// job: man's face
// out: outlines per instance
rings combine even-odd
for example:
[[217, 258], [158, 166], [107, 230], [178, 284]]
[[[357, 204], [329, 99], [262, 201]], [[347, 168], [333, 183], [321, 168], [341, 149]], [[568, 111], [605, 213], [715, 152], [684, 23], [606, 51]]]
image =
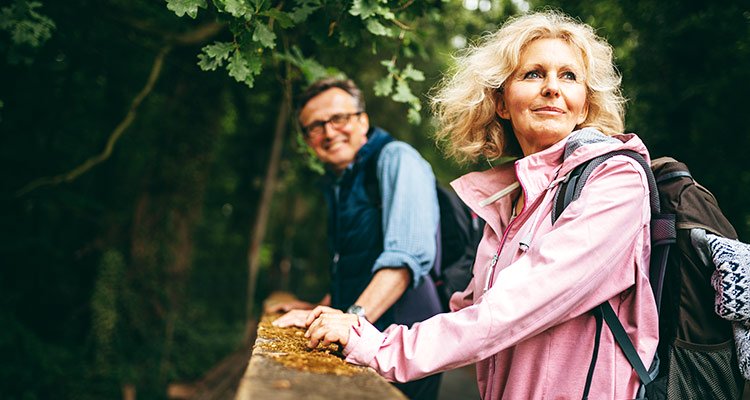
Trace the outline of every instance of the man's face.
[[[344, 90], [337, 88], [331, 88], [317, 95], [307, 102], [300, 112], [299, 120], [303, 128], [332, 119], [339, 123], [329, 122], [322, 125], [322, 131], [314, 132], [306, 137], [306, 141], [321, 161], [331, 167], [335, 172], [339, 173], [346, 169], [354, 160], [359, 149], [366, 143], [369, 126], [369, 119], [366, 113], [360, 113], [361, 110], [357, 109], [355, 99]], [[350, 116], [343, 119], [342, 116]]]

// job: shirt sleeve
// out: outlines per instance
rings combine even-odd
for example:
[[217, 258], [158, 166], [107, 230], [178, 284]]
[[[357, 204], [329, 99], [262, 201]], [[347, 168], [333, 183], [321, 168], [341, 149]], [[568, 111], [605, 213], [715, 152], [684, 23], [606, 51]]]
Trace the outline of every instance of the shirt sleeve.
[[435, 178], [430, 165], [418, 153], [415, 149], [403, 142], [394, 141], [386, 145], [382, 150], [377, 165], [377, 171], [382, 199], [383, 217], [384, 250], [376, 260], [372, 269], [373, 273], [382, 268], [407, 267], [412, 273], [412, 283], [414, 287], [418, 286], [423, 278], [428, 275], [436, 257], [436, 235], [438, 227], [439, 213], [435, 183]]
[[[643, 257], [643, 241], [648, 241], [649, 202], [645, 176], [631, 163], [618, 162], [613, 159], [607, 161], [592, 174], [579, 200], [568, 207], [571, 212], [560, 217], [556, 228], [536, 239], [528, 253], [498, 272], [494, 285], [474, 304], [458, 311], [434, 316], [411, 327], [394, 324], [381, 333], [365, 325], [350, 332], [350, 340], [344, 351], [347, 361], [372, 367], [389, 380], [404, 382], [482, 360], [552, 327], [582, 314], [634, 285], [634, 275], [644, 276], [648, 271], [636, 271], [637, 266], [648, 266], [648, 259], [635, 261], [636, 257]], [[653, 300], [643, 307], [653, 307]]]

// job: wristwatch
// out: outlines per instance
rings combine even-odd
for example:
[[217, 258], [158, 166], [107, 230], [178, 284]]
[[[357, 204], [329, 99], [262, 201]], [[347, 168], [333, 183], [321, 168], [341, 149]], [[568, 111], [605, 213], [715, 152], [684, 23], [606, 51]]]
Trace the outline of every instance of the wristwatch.
[[352, 304], [346, 311], [346, 313], [353, 314], [357, 315], [357, 316], [366, 318], [365, 309], [361, 306], [356, 304]]

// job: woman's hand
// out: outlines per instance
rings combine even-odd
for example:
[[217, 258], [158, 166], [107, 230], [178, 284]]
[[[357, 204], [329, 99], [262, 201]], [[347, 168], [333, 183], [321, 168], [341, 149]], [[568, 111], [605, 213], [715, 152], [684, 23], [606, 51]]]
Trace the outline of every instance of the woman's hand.
[[309, 313], [307, 321], [308, 329], [304, 336], [310, 339], [307, 347], [316, 348], [321, 342], [324, 346], [338, 342], [343, 347], [347, 345], [351, 327], [359, 324], [358, 316], [351, 314], [346, 314], [338, 310], [323, 306], [319, 306]]

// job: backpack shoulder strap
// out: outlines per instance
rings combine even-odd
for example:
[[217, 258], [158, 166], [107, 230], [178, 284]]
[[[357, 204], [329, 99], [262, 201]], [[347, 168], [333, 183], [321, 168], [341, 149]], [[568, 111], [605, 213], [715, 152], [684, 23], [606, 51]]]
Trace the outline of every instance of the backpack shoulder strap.
[[[601, 155], [578, 166], [560, 183], [555, 194], [554, 205], [551, 216], [553, 225], [558, 218], [569, 204], [579, 198], [585, 184], [594, 169], [610, 158], [619, 155], [625, 155], [637, 161], [642, 167], [648, 180], [651, 211], [651, 236], [652, 248], [650, 268], [650, 280], [657, 304], [657, 310], [660, 306], [664, 277], [670, 245], [676, 242], [675, 216], [671, 214], [661, 214], [659, 194], [656, 180], [651, 167], [641, 155], [633, 151], [627, 150], [622, 150]], [[584, 389], [584, 399], [588, 395], [598, 354], [598, 342], [602, 325], [600, 319], [604, 320], [624, 354], [644, 385], [648, 384], [654, 379], [643, 363], [623, 326], [609, 302], [604, 302], [592, 311], [597, 319], [596, 341]], [[658, 365], [658, 360], [654, 360], [654, 365]], [[667, 179], [676, 177], [672, 176]]]
[[553, 202], [554, 206], [551, 215], [553, 225], [564, 210], [570, 203], [578, 199], [585, 184], [592, 172], [600, 165], [612, 157], [619, 155], [625, 155], [637, 161], [643, 168], [646, 174], [649, 186], [651, 210], [653, 215], [660, 215], [660, 203], [656, 181], [652, 172], [651, 167], [639, 153], [631, 150], [619, 150], [604, 154], [583, 163], [574, 168], [558, 186]]

